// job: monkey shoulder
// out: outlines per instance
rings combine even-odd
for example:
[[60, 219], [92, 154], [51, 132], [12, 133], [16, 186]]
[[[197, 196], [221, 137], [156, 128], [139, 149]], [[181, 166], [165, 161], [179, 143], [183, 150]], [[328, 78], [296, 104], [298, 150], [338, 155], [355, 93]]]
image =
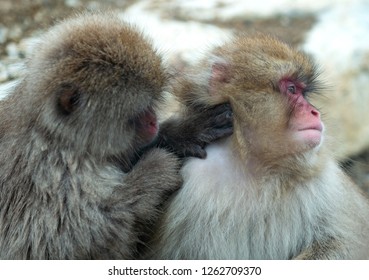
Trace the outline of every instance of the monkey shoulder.
[[[182, 176], [185, 180], [183, 188], [190, 188], [190, 186], [197, 188], [196, 186], [213, 186], [210, 190], [213, 191], [217, 189], [222, 190], [229, 188], [229, 190], [239, 187], [245, 188], [247, 189], [250, 182], [249, 177], [244, 173], [239, 171], [240, 167], [236, 165], [235, 156], [232, 149], [230, 139], [225, 139], [213, 143], [206, 147], [207, 156], [205, 159], [193, 158], [189, 158], [185, 163], [181, 171]], [[209, 187], [204, 188], [204, 190], [209, 190]]]

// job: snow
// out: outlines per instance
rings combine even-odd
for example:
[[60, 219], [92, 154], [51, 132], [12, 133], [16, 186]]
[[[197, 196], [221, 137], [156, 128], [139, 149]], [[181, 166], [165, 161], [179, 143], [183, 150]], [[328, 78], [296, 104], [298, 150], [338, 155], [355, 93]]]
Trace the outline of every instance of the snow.
[[18, 81], [11, 81], [9, 82], [8, 82], [0, 84], [0, 100], [2, 99], [9, 94], [14, 87], [18, 84]]
[[189, 63], [192, 63], [198, 60], [205, 53], [200, 50], [205, 50], [209, 47], [224, 41], [231, 36], [232, 32], [231, 30], [222, 29], [213, 25], [201, 23], [193, 21], [181, 21], [165, 19], [161, 18], [159, 11], [148, 10], [147, 7], [150, 1], [141, 1], [121, 14], [122, 18], [127, 21], [133, 23], [141, 29], [147, 35], [152, 38], [155, 47], [165, 54], [166, 59], [172, 59], [180, 54], [183, 59]]
[[365, 56], [368, 64], [369, 48], [369, 5], [368, 1], [360, 1], [360, 3], [348, 4], [339, 5], [321, 13], [318, 22], [309, 33], [304, 44], [303, 49], [314, 56], [317, 60], [324, 63], [326, 67], [333, 71], [346, 71], [350, 68], [356, 68], [365, 61]]
[[201, 0], [203, 1], [191, 0], [184, 1], [178, 0], [173, 0], [168, 2], [174, 7], [171, 8], [183, 9], [186, 14], [190, 14], [192, 18], [203, 19], [214, 19], [227, 20], [234, 18], [248, 16], [269, 16], [280, 13], [307, 12], [316, 12], [335, 5], [348, 4], [352, 4], [364, 1], [360, 0], [283, 0], [263, 0], [251, 1], [229, 0]]

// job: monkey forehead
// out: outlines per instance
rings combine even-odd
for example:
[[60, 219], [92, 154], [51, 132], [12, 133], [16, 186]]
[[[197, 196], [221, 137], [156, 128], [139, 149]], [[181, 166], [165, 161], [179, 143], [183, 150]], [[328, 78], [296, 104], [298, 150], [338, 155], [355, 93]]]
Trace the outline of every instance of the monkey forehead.
[[251, 55], [254, 59], [265, 60], [264, 56], [265, 57], [273, 58], [279, 60], [295, 60], [296, 62], [303, 63], [306, 59], [306, 55], [292, 47], [286, 43], [270, 35], [264, 34], [257, 34], [252, 36], [238, 36], [230, 43], [229, 50], [236, 55], [245, 56], [247, 54]]
[[252, 36], [242, 35], [237, 36], [231, 41], [217, 49], [215, 53], [229, 61], [236, 78], [238, 74], [240, 79], [245, 80], [249, 79], [252, 81], [258, 80], [259, 85], [264, 83], [270, 85], [270, 81], [277, 83], [280, 78], [286, 76], [290, 76], [303, 80], [307, 83], [316, 77], [316, 67], [312, 60], [304, 53], [293, 48], [287, 44], [269, 35], [263, 34], [257, 34]]
[[163, 67], [161, 58], [153, 47], [149, 39], [132, 25], [124, 22], [116, 15], [112, 13], [86, 13], [74, 18], [68, 19], [55, 26], [42, 37], [41, 41], [37, 47], [34, 55], [31, 59], [36, 70], [61, 72], [67, 77], [69, 72], [71, 78], [77, 72], [92, 68], [98, 71], [97, 75], [102, 75], [112, 80], [117, 80], [122, 83], [126, 82], [128, 77], [143, 83], [150, 81], [150, 86], [160, 88], [166, 83], [166, 75]]

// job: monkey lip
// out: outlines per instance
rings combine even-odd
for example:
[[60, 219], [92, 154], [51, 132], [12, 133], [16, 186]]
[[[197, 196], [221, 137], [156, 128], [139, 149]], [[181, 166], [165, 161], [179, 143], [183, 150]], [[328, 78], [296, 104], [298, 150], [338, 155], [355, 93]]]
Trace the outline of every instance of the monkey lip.
[[313, 125], [312, 125], [302, 128], [298, 129], [298, 131], [302, 131], [315, 130], [321, 132], [323, 131], [323, 127], [322, 123], [318, 123]]
[[153, 110], [154, 109], [149, 108], [143, 112], [140, 116], [140, 123], [144, 128], [148, 135], [156, 135], [159, 129], [157, 118]]

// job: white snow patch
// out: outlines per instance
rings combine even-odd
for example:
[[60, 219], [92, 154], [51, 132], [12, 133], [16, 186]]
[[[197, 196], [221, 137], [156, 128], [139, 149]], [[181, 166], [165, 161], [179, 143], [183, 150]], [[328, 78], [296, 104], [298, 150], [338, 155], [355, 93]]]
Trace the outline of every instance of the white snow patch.
[[18, 83], [20, 81], [16, 80], [14, 80], [12, 81], [0, 84], [0, 100], [5, 98], [14, 88]]
[[204, 0], [200, 1], [196, 0], [189, 0], [185, 1], [177, 0], [172, 0], [166, 5], [171, 5], [171, 9], [182, 9], [185, 13], [190, 14], [192, 18], [201, 19], [218, 19], [227, 20], [234, 18], [248, 16], [271, 16], [280, 13], [305, 12], [316, 12], [328, 7], [343, 3], [352, 4], [359, 2], [363, 0], [303, 0], [278, 0], [280, 1], [270, 0], [244, 1], [236, 0]]
[[303, 49], [307, 52], [311, 54], [321, 63], [332, 72], [338, 73], [342, 71], [346, 71], [351, 68], [356, 68], [364, 63], [368, 63], [369, 57], [369, 5], [368, 1], [359, 1], [362, 3], [337, 5], [333, 8], [323, 12], [320, 17], [318, 22], [312, 30], [308, 34]]
[[180, 55], [183, 59], [189, 63], [194, 63], [203, 56], [207, 48], [223, 42], [232, 36], [232, 31], [227, 29], [223, 29], [210, 24], [205, 24], [192, 21], [188, 21], [184, 22], [180, 21], [163, 19], [160, 15], [160, 11], [147, 10], [148, 1], [142, 1], [131, 7], [121, 14], [122, 18], [123, 19], [138, 26], [143, 32], [153, 39], [153, 43], [158, 50], [164, 53], [167, 59], [172, 59]]

